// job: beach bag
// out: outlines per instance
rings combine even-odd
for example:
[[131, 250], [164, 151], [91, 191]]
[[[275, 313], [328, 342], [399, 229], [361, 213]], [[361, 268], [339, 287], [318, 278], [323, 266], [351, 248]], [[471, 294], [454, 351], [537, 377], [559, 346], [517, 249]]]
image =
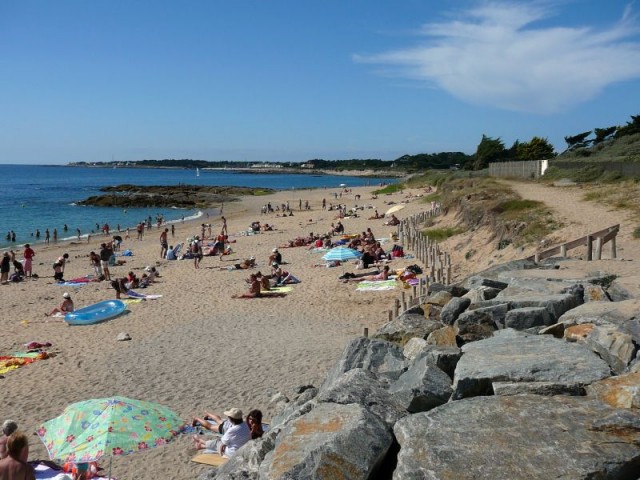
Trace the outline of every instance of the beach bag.
[[403, 247], [397, 245], [393, 245], [392, 252], [391, 251], [392, 257], [402, 257], [404, 256]]

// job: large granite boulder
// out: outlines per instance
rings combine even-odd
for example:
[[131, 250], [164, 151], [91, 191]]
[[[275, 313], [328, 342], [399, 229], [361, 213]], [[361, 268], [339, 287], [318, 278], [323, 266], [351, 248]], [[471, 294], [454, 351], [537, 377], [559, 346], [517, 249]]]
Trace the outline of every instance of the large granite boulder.
[[454, 347], [458, 345], [457, 334], [458, 336], [458, 329], [452, 326], [445, 326], [441, 328], [430, 333], [426, 340], [427, 344], [438, 346], [454, 346]]
[[304, 479], [334, 479], [355, 480], [376, 478], [376, 471], [393, 442], [393, 436], [388, 427], [377, 417], [360, 405], [353, 404], [345, 405], [322, 403], [312, 411], [286, 425], [277, 437], [275, 447], [266, 457], [260, 466], [259, 478], [265, 480]]
[[632, 336], [635, 343], [640, 344], [640, 299], [632, 299], [616, 302], [589, 302], [564, 313], [558, 320], [566, 326], [587, 323], [591, 323], [595, 325], [605, 325], [610, 324], [618, 326], [619, 330]]
[[638, 350], [637, 346], [630, 335], [621, 331], [614, 325], [603, 325], [599, 326], [593, 326], [584, 339], [580, 340], [608, 363], [614, 373], [619, 374], [623, 373], [634, 359]]
[[480, 310], [471, 310], [460, 315], [453, 325], [457, 329], [458, 337], [463, 343], [467, 343], [476, 341], [491, 337], [496, 329], [496, 326], [492, 315], [486, 311]]
[[427, 348], [428, 344], [427, 340], [418, 337], [414, 337], [407, 342], [404, 346], [403, 351], [403, 355], [407, 360], [412, 361], [419, 356], [421, 356], [422, 352]]
[[524, 294], [509, 296], [503, 296], [499, 295], [494, 299], [485, 301], [474, 305], [474, 309], [492, 306], [500, 304], [508, 304], [508, 311], [519, 308], [536, 307], [542, 307], [547, 309], [553, 321], [557, 321], [564, 313], [582, 304], [582, 297], [571, 293], [552, 294], [548, 295], [534, 292], [530, 294]]
[[[392, 395], [376, 378], [371, 372], [358, 368], [349, 371], [344, 374], [336, 381], [322, 388], [316, 398], [317, 403], [348, 404], [360, 404], [383, 421], [391, 429], [396, 421], [408, 414], [406, 404], [398, 397]], [[405, 372], [400, 379], [407, 373]]]
[[640, 409], [640, 372], [636, 372], [605, 379], [594, 383], [586, 387], [587, 395], [598, 399], [616, 408], [631, 408]]
[[[497, 331], [491, 338], [467, 344], [462, 347], [463, 354], [456, 368], [453, 387], [454, 391], [452, 398], [456, 400], [472, 396], [497, 394], [501, 383], [509, 384], [508, 393], [524, 393], [531, 392], [540, 393], [542, 384], [546, 392], [574, 394], [581, 391], [581, 387], [610, 376], [610, 367], [589, 349], [576, 343], [568, 343], [548, 335], [533, 335], [509, 329]], [[514, 384], [520, 385], [519, 389], [514, 388]]]
[[471, 289], [461, 298], [468, 298], [472, 304], [481, 302], [485, 300], [489, 300], [495, 298], [501, 290], [500, 289], [482, 286]]
[[453, 378], [456, 366], [462, 355], [461, 349], [456, 346], [450, 346], [430, 345], [426, 348], [425, 348], [420, 356], [424, 356], [427, 360], [427, 361], [436, 366], [447, 374], [451, 378]]
[[506, 314], [504, 323], [506, 328], [512, 328], [518, 330], [523, 330], [539, 326], [547, 326], [556, 322], [553, 322], [547, 309], [540, 307], [527, 307], [510, 310]]
[[442, 324], [431, 319], [425, 318], [424, 314], [414, 313], [407, 313], [405, 312], [392, 321], [387, 323], [374, 333], [371, 337], [396, 343], [402, 346], [406, 344], [412, 338], [417, 337], [426, 339], [430, 333], [442, 327]]
[[438, 292], [443, 291], [450, 293], [454, 297], [459, 297], [463, 296], [467, 293], [467, 289], [459, 285], [455, 284], [446, 285], [441, 283], [433, 283], [429, 285], [428, 294], [433, 294]]
[[432, 363], [428, 357], [424, 356], [414, 361], [408, 370], [401, 375], [399, 379], [389, 386], [389, 393], [393, 395], [393, 398], [401, 403], [408, 412], [413, 413], [426, 411], [443, 404], [449, 400], [451, 393], [451, 379], [446, 373]]
[[640, 417], [631, 411], [616, 410], [603, 403], [581, 397], [523, 395], [510, 397], [482, 397], [451, 402], [430, 411], [405, 417], [395, 425], [394, 431], [401, 448], [393, 478], [397, 480], [414, 479], [431, 479], [482, 480], [508, 479], [547, 480], [553, 478], [570, 480], [636, 480], [640, 471]]
[[357, 337], [347, 344], [340, 358], [326, 376], [323, 388], [327, 387], [339, 379], [344, 373], [355, 368], [362, 368], [371, 372], [381, 381], [390, 383], [396, 380], [408, 368], [408, 364], [399, 346], [387, 341], [362, 337]]
[[440, 314], [440, 320], [443, 324], [448, 325], [453, 325], [459, 315], [465, 311], [469, 307], [471, 300], [467, 298], [454, 297], [444, 306]]

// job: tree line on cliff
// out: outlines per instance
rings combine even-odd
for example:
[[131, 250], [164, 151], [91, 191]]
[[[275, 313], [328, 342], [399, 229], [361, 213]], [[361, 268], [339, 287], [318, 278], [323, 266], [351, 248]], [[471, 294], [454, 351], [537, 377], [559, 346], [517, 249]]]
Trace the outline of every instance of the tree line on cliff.
[[[454, 169], [477, 170], [487, 168], [489, 164], [495, 162], [552, 159], [559, 155], [547, 138], [536, 136], [525, 142], [517, 140], [508, 149], [500, 137], [493, 137], [483, 134], [474, 154], [459, 152], [423, 153], [412, 155], [404, 155], [394, 160], [366, 159], [356, 159], [336, 160], [314, 159], [302, 163], [290, 162], [273, 162], [269, 164], [274, 167], [298, 170], [335, 170], [339, 171], [354, 170], [395, 170], [414, 172], [429, 169]], [[601, 152], [603, 147], [623, 137], [640, 134], [640, 115], [632, 115], [625, 125], [599, 128], [564, 137], [568, 148], [560, 155], [583, 157], [588, 157], [595, 151]], [[250, 168], [253, 162], [213, 161], [186, 159], [165, 159], [163, 160], [145, 160], [126, 162], [127, 166], [182, 168]], [[78, 162], [71, 165], [88, 166], [88, 162]], [[110, 165], [123, 162], [105, 162], [100, 165]]]

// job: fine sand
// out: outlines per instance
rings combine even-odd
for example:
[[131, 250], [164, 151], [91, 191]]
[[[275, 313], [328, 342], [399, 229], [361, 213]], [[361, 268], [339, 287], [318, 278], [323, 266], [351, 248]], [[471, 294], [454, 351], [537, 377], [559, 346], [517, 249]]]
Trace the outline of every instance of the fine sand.
[[[276, 391], [286, 392], [299, 385], [319, 384], [350, 338], [362, 334], [363, 326], [373, 331], [386, 322], [388, 310], [401, 291], [357, 292], [355, 283], [344, 284], [336, 278], [345, 271], [358, 272], [353, 264], [337, 268], [313, 267], [324, 262], [305, 247], [281, 249], [288, 270], [302, 280], [285, 298], [232, 299], [230, 295], [244, 292], [250, 270], [220, 271], [224, 267], [255, 254], [259, 270], [269, 271], [267, 259], [272, 249], [299, 235], [328, 231], [336, 213], [322, 210], [320, 202], [375, 206], [383, 214], [392, 203], [409, 202], [397, 215], [400, 219], [430, 207], [416, 196], [425, 193], [419, 190], [371, 198], [372, 187], [361, 187], [335, 201], [332, 195], [338, 190], [288, 191], [227, 204], [224, 208], [235, 253], [221, 261], [218, 257], [205, 257], [198, 271], [190, 260], [168, 262], [159, 258], [159, 231], [154, 227], [142, 241], [125, 240], [122, 248], [134, 251], [124, 266], [112, 268], [112, 275], [123, 276], [131, 269], [140, 276], [145, 265], [158, 265], [162, 278], [144, 293], [164, 295], [161, 299], [132, 304], [126, 315], [94, 326], [72, 327], [43, 315], [61, 302], [63, 291], [71, 292], [77, 308], [115, 297], [107, 281], [74, 288], [55, 285], [51, 265], [62, 252], [71, 256], [64, 276], [68, 279], [92, 273], [87, 254], [97, 249], [103, 237], [94, 237], [90, 243], [67, 243], [49, 247], [37, 246], [34, 268], [40, 279], [0, 287], [0, 302], [4, 312], [0, 319], [0, 355], [21, 350], [27, 341], [51, 342], [56, 356], [6, 373], [0, 380], [0, 419], [13, 418], [30, 436], [41, 423], [60, 414], [67, 404], [86, 399], [119, 395], [166, 404], [186, 420], [206, 410], [221, 412], [230, 407], [263, 409], [267, 420], [271, 414], [269, 400]], [[570, 262], [577, 269], [610, 271], [623, 275], [634, 275], [637, 269], [631, 259], [638, 259], [638, 241], [631, 238], [632, 225], [624, 215], [580, 200], [583, 192], [575, 188], [554, 188], [518, 183], [513, 186], [523, 197], [542, 200], [554, 208], [566, 225], [552, 236], [554, 245], [623, 221], [617, 260], [605, 259], [599, 262]], [[121, 479], [194, 478], [208, 468], [188, 461], [195, 453], [187, 435], [169, 445], [113, 460], [113, 475]], [[478, 231], [457, 236], [442, 245], [453, 256], [455, 280], [496, 263], [531, 255], [537, 248], [495, 250], [495, 243], [486, 232]], [[358, 233], [370, 226], [376, 236], [388, 238], [395, 228], [383, 225], [385, 220], [368, 220], [375, 210], [367, 208], [354, 218], [343, 220], [347, 233]], [[220, 217], [213, 217], [178, 225], [173, 245], [201, 232], [199, 224], [212, 222], [214, 234], [221, 229]], [[274, 205], [288, 201], [294, 209], [294, 217], [260, 216], [260, 207], [268, 201]], [[274, 225], [277, 230], [250, 236], [240, 235], [254, 219]], [[30, 459], [47, 458], [46, 451], [37, 437], [32, 436]], [[412, 258], [392, 261], [393, 268], [420, 262]], [[299, 199], [310, 201], [311, 211], [298, 212]], [[436, 222], [440, 225], [455, 224], [454, 212]], [[119, 332], [130, 333], [132, 341], [115, 341]], [[570, 253], [579, 257], [581, 250]]]

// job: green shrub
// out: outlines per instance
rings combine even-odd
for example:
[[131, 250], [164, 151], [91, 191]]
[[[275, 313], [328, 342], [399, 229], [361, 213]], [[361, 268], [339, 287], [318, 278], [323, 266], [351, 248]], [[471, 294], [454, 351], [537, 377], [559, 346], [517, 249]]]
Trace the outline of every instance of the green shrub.
[[446, 240], [451, 237], [460, 233], [462, 233], [462, 229], [453, 227], [446, 227], [448, 228], [429, 229], [423, 230], [422, 233], [424, 236], [432, 240], [440, 242]]
[[632, 235], [633, 235], [633, 238], [640, 239], [640, 227], [636, 227], [638, 228], [635, 228]]
[[494, 207], [493, 211], [497, 213], [512, 212], [518, 212], [543, 206], [542, 203], [537, 201], [524, 199], [510, 199], [512, 200], [507, 200], [500, 203]]
[[405, 188], [403, 183], [393, 183], [395, 184], [390, 184], [380, 189], [376, 190], [375, 189], [372, 193], [377, 195], [388, 194], [396, 193], [401, 191]]

